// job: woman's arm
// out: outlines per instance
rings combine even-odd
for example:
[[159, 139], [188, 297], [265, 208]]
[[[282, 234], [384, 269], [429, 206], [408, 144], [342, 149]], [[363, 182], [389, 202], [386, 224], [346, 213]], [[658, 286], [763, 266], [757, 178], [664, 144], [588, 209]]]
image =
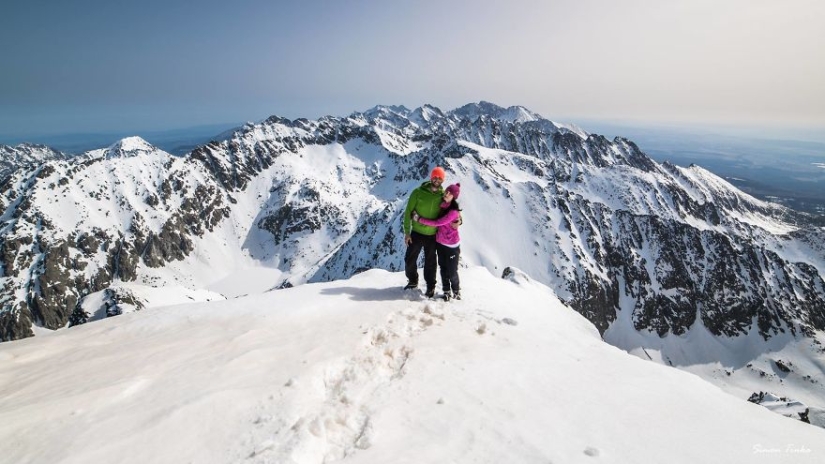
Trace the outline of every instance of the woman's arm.
[[439, 227], [453, 222], [458, 219], [459, 215], [459, 211], [454, 209], [449, 211], [448, 213], [441, 217], [433, 220], [423, 218], [419, 218], [418, 222], [425, 225]]

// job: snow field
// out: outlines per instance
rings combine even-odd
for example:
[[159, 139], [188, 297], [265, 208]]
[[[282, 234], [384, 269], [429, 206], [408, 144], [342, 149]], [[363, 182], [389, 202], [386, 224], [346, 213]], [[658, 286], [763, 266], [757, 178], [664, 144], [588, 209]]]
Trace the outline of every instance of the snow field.
[[[0, 346], [0, 437], [7, 462], [55, 463], [232, 462], [254, 463], [387, 462], [401, 463], [600, 462], [686, 462], [821, 462], [825, 431], [781, 416], [731, 396], [691, 374], [638, 359], [601, 341], [595, 328], [581, 316], [560, 304], [549, 289], [520, 274], [513, 281], [500, 279], [481, 268], [462, 269], [463, 300], [449, 303], [408, 296], [400, 289], [404, 274], [372, 270], [341, 281], [313, 284], [231, 300], [155, 308]], [[787, 452], [788, 445], [805, 446], [808, 453]], [[768, 456], [761, 450], [782, 450]]]

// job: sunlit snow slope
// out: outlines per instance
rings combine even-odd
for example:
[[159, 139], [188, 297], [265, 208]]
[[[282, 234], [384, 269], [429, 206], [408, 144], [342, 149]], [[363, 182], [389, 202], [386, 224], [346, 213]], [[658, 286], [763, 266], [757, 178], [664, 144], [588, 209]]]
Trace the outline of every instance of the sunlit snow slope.
[[593, 324], [560, 303], [549, 289], [518, 272], [506, 281], [481, 268], [462, 270], [466, 299], [449, 303], [404, 296], [397, 284], [402, 275], [374, 269], [340, 281], [315, 284], [227, 301], [154, 308], [48, 335], [0, 345], [0, 439], [3, 462], [64, 464], [75, 463], [348, 463], [545, 463], [549, 462], [674, 463], [724, 462], [819, 463], [825, 456], [825, 430], [776, 415], [759, 406], [738, 400], [691, 374], [638, 359], [602, 342]]

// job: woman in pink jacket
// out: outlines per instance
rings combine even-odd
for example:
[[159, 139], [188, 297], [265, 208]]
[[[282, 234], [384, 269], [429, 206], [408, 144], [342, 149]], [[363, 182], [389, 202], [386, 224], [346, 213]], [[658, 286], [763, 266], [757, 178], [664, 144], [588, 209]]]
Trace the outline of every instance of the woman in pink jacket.
[[436, 248], [443, 290], [443, 298], [448, 301], [452, 298], [461, 299], [458, 271], [460, 248], [460, 238], [458, 229], [461, 222], [460, 208], [456, 200], [460, 193], [460, 183], [449, 185], [445, 190], [441, 207], [441, 213], [437, 219], [429, 219], [421, 218], [417, 213], [413, 212], [413, 219], [425, 225], [437, 227], [436, 236]]

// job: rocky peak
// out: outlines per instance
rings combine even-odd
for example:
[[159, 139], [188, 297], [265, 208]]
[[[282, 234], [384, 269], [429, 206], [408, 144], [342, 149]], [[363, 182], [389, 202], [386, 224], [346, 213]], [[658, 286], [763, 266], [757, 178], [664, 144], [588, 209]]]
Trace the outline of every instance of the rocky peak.
[[119, 140], [106, 149], [104, 156], [106, 159], [121, 158], [128, 158], [152, 154], [160, 150], [140, 137], [136, 136], [132, 136]]
[[45, 145], [37, 144], [24, 143], [16, 146], [0, 145], [0, 180], [18, 168], [40, 164], [52, 160], [60, 160], [67, 159], [68, 156], [59, 151]]
[[378, 105], [362, 113], [356, 113], [351, 116], [357, 117], [360, 116], [364, 118], [367, 123], [381, 129], [390, 131], [407, 129], [412, 127], [417, 129], [417, 125], [410, 119], [411, 111], [404, 106], [390, 106]]
[[411, 111], [403, 105], [378, 105], [369, 109], [362, 113], [369, 119], [374, 119], [391, 115], [406, 118], [410, 115]]
[[409, 118], [418, 125], [424, 127], [429, 126], [434, 121], [440, 119], [444, 119], [446, 116], [441, 110], [429, 104], [425, 104], [424, 106], [417, 108], [410, 113]]
[[6, 159], [14, 157], [26, 157], [34, 161], [46, 161], [54, 159], [63, 159], [67, 156], [57, 150], [42, 144], [23, 143], [13, 147], [0, 144], [0, 159]]
[[475, 120], [483, 116], [496, 120], [514, 123], [536, 121], [544, 118], [521, 106], [512, 106], [505, 108], [489, 102], [481, 101], [482, 102], [468, 104], [454, 110], [449, 113], [463, 119]]

